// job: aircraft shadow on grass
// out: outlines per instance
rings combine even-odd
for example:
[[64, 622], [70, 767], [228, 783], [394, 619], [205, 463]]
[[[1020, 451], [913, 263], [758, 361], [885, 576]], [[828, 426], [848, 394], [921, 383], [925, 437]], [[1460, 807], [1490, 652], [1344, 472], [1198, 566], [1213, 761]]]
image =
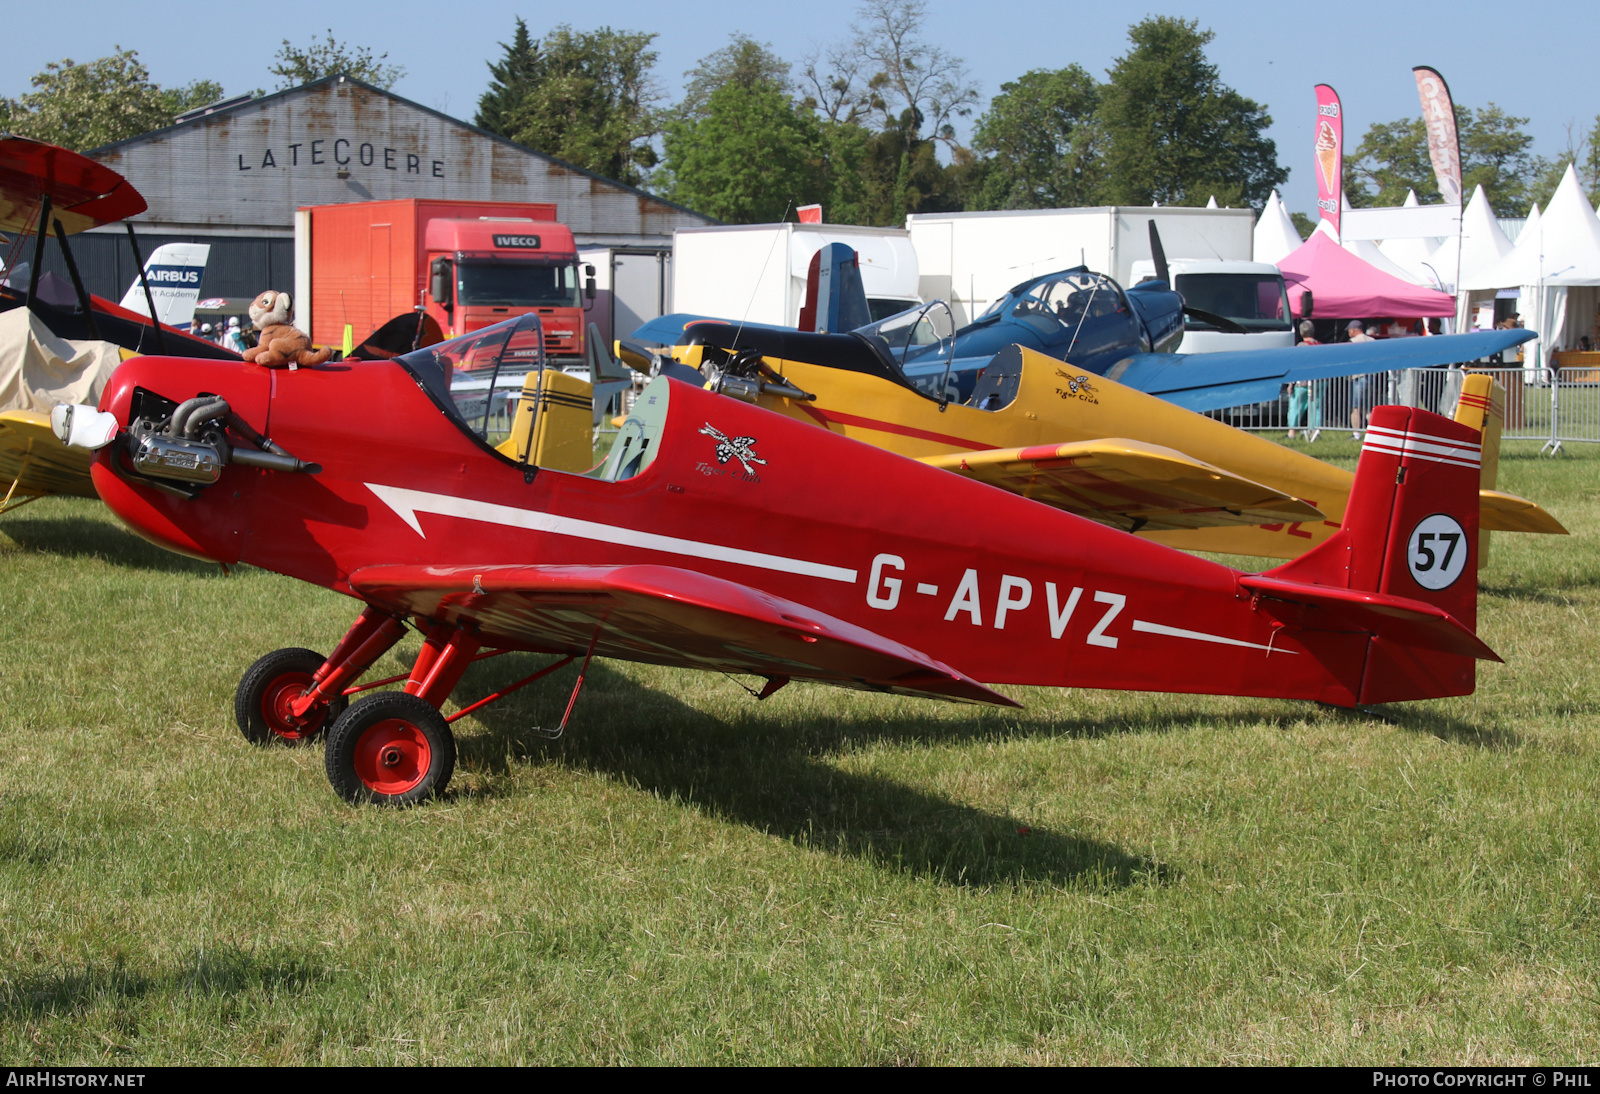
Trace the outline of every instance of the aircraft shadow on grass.
[[84, 965], [0, 982], [0, 1019], [81, 1013], [151, 996], [234, 996], [253, 989], [294, 992], [329, 976], [328, 971], [296, 955], [259, 955], [235, 945], [223, 943], [190, 950], [176, 965], [154, 972], [132, 969], [120, 961]]
[[[463, 734], [457, 747], [463, 764], [503, 774], [512, 759], [553, 759], [622, 780], [661, 796], [692, 802], [721, 817], [805, 846], [858, 858], [955, 885], [1032, 884], [1122, 887], [1143, 883], [1168, 884], [1178, 876], [1172, 868], [1100, 840], [1032, 827], [1027, 820], [963, 805], [879, 775], [841, 771], [818, 757], [852, 740], [944, 741], [991, 738], [1002, 732], [993, 717], [944, 720], [771, 717], [761, 707], [734, 721], [713, 717], [602, 665], [595, 665], [567, 736], [552, 743], [531, 727], [558, 721], [572, 678], [571, 668], [475, 715], [486, 732]], [[474, 668], [458, 693], [464, 696], [486, 693], [507, 677], [534, 669], [542, 658], [507, 658]]]
[[0, 537], [9, 538], [24, 550], [51, 554], [70, 559], [96, 558], [118, 567], [173, 573], [220, 575], [220, 568], [215, 564], [179, 555], [156, 546], [114, 525], [83, 517], [55, 517], [28, 513], [8, 517], [0, 526]]
[[[567, 735], [558, 741], [546, 740], [532, 727], [557, 723], [574, 673], [571, 667], [473, 715], [484, 730], [457, 738], [461, 764], [502, 775], [514, 760], [552, 759], [624, 781], [664, 797], [693, 802], [726, 819], [815, 849], [856, 857], [950, 884], [981, 886], [997, 884], [1091, 885], [1109, 888], [1171, 883], [1181, 875], [1174, 867], [1135, 854], [1106, 841], [1031, 826], [1026, 819], [963, 805], [876, 774], [843, 771], [820, 758], [856, 740], [926, 744], [995, 741], [1024, 737], [1097, 738], [1125, 732], [1173, 732], [1189, 726], [1250, 725], [1283, 717], [1277, 708], [1178, 714], [1141, 726], [1090, 719], [1030, 719], [1026, 712], [978, 712], [954, 719], [783, 716], [754, 705], [742, 718], [726, 719], [707, 714], [602, 664], [596, 664]], [[1437, 712], [1406, 707], [1385, 713], [1400, 728], [1453, 743], [1495, 749], [1517, 748], [1521, 737]], [[513, 655], [475, 666], [457, 693], [467, 701], [545, 663], [534, 655]]]

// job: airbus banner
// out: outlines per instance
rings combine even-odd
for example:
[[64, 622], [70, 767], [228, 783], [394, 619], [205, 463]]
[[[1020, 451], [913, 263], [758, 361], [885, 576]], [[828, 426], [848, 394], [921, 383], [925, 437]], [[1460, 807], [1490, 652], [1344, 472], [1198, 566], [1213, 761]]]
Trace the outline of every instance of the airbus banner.
[[1461, 204], [1463, 187], [1456, 116], [1448, 87], [1442, 76], [1431, 67], [1419, 66], [1413, 69], [1420, 98], [1423, 118], [1426, 126], [1430, 158], [1444, 203], [1454, 205]]
[[1315, 87], [1317, 106], [1317, 118], [1314, 147], [1317, 171], [1318, 207], [1321, 218], [1330, 222], [1336, 238], [1339, 238], [1342, 204], [1342, 180], [1343, 138], [1342, 109], [1338, 94], [1331, 86], [1320, 84]]

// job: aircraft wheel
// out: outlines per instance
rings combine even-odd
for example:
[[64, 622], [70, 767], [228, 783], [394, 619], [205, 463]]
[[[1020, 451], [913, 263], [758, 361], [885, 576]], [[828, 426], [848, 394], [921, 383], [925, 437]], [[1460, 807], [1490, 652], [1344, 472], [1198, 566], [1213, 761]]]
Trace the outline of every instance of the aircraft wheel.
[[453, 773], [456, 751], [454, 736], [443, 716], [424, 700], [404, 692], [383, 692], [357, 701], [327, 730], [325, 760], [326, 773], [335, 791], [348, 802], [404, 806], [414, 804], [445, 790]]
[[235, 695], [235, 715], [240, 731], [247, 740], [259, 745], [276, 743], [299, 744], [308, 743], [345, 710], [348, 701], [341, 695], [319, 707], [312, 708], [303, 719], [295, 718], [290, 708], [292, 701], [301, 696], [310, 685], [314, 674], [324, 663], [324, 656], [313, 651], [299, 648], [284, 648], [264, 655], [243, 674]]

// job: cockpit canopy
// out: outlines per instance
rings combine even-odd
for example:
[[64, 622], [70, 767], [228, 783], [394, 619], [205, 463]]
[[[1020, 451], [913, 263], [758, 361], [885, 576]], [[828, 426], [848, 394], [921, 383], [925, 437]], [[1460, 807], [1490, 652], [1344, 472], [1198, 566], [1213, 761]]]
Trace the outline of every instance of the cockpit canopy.
[[461, 429], [492, 445], [501, 443], [510, 433], [512, 413], [529, 373], [543, 369], [547, 363], [542, 330], [538, 314], [528, 314], [403, 355], [394, 359], [415, 377]]

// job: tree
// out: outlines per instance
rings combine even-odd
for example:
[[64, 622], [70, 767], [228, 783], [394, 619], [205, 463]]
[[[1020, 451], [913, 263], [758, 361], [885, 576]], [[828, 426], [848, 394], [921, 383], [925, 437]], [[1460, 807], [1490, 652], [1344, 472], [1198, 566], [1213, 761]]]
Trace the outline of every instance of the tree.
[[[949, 170], [940, 164], [937, 153], [942, 143], [954, 159], [962, 150], [955, 138], [953, 118], [969, 114], [978, 97], [961, 60], [924, 41], [919, 34], [928, 14], [923, 0], [869, 0], [860, 8], [851, 39], [806, 57], [802, 78], [808, 93], [802, 105], [822, 114], [828, 178], [848, 194], [837, 204], [854, 210], [858, 223], [889, 225], [902, 223], [907, 213], [958, 208], [961, 172], [942, 178]], [[847, 161], [863, 175], [849, 177], [837, 166]]]
[[500, 115], [511, 140], [597, 173], [635, 186], [643, 183], [646, 171], [656, 163], [656, 154], [648, 142], [660, 129], [652, 104], [658, 94], [650, 73], [658, 55], [647, 47], [657, 35], [604, 28], [593, 32], [576, 32], [563, 23], [529, 48], [536, 51], [524, 93]]
[[1099, 119], [1104, 132], [1106, 179], [1102, 199], [1118, 204], [1145, 205], [1152, 203], [1200, 205], [1213, 194], [1221, 204], [1262, 206], [1272, 189], [1287, 180], [1288, 172], [1277, 164], [1275, 143], [1264, 135], [1272, 120], [1263, 107], [1223, 84], [1216, 68], [1205, 59], [1204, 48], [1215, 35], [1198, 29], [1198, 22], [1157, 15], [1130, 27], [1131, 49], [1114, 63], [1103, 91]]
[[489, 63], [492, 80], [489, 89], [480, 97], [475, 122], [478, 126], [505, 137], [511, 137], [509, 116], [537, 80], [539, 58], [538, 45], [531, 39], [524, 20], [518, 16], [515, 21], [513, 41], [510, 45], [500, 43], [506, 54], [499, 63]]
[[390, 88], [407, 73], [403, 66], [383, 64], [389, 55], [385, 52], [374, 57], [371, 50], [365, 47], [352, 47], [334, 39], [330, 27], [323, 42], [315, 42], [304, 48], [294, 46], [285, 38], [269, 71], [280, 78], [278, 90], [304, 85], [331, 75], [343, 74], [384, 89]]
[[798, 109], [783, 90], [765, 78], [746, 83], [734, 79], [715, 89], [697, 110], [698, 117], [677, 117], [668, 123], [663, 137], [665, 172], [670, 182], [664, 191], [670, 199], [730, 223], [778, 222], [793, 207], [823, 199], [822, 143], [817, 120], [811, 112]]
[[152, 82], [136, 51], [116, 47], [113, 55], [80, 65], [69, 59], [50, 63], [30, 80], [34, 90], [15, 99], [0, 99], [0, 129], [82, 151], [139, 135], [171, 124], [179, 113], [222, 99], [223, 87], [213, 81], [197, 80], [181, 88], [163, 89]]
[[1101, 87], [1085, 69], [1075, 64], [1056, 71], [1034, 70], [1012, 83], [1006, 83], [977, 123], [973, 141], [974, 149], [990, 155], [981, 164], [969, 209], [1047, 208], [1093, 204], [1101, 185], [1101, 136], [1096, 117]]
[[730, 44], [704, 58], [696, 69], [683, 73], [688, 78], [683, 97], [675, 112], [681, 117], [692, 118], [702, 116], [706, 111], [709, 100], [715, 91], [731, 83], [749, 90], [763, 85], [786, 95], [791, 90], [790, 65], [775, 54], [768, 43], [759, 43], [746, 35], [736, 32], [730, 35]]
[[[1481, 184], [1494, 209], [1507, 215], [1525, 214], [1551, 164], [1531, 154], [1533, 138], [1523, 129], [1529, 119], [1508, 115], [1492, 102], [1479, 111], [1457, 106], [1457, 123], [1460, 146], [1464, 196]], [[1408, 189], [1415, 191], [1420, 202], [1427, 204], [1443, 201], [1428, 153], [1426, 129], [1421, 117], [1371, 125], [1345, 164], [1345, 192], [1353, 207], [1401, 205]]]

